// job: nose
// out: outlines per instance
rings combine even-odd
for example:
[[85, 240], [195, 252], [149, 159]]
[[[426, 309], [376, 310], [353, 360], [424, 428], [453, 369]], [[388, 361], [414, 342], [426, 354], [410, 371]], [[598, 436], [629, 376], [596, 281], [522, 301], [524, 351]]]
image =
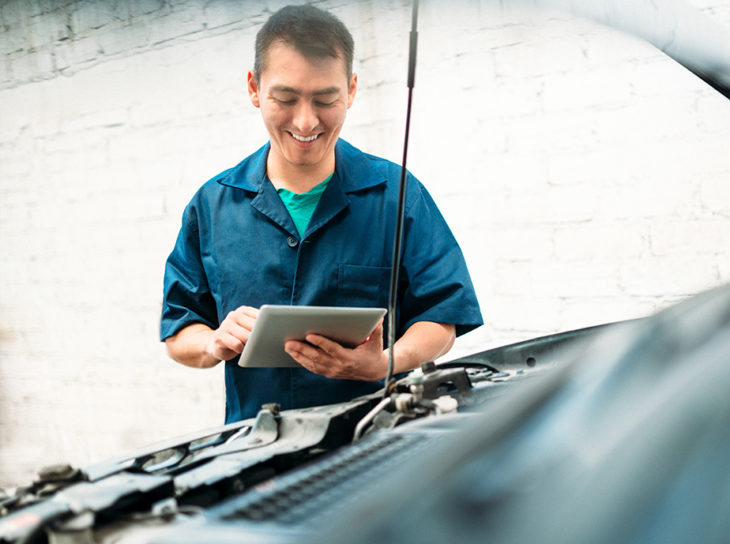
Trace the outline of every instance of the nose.
[[314, 131], [318, 124], [318, 118], [316, 110], [314, 106], [310, 101], [304, 100], [300, 100], [297, 105], [294, 115], [293, 123], [296, 129], [304, 135], [309, 135]]

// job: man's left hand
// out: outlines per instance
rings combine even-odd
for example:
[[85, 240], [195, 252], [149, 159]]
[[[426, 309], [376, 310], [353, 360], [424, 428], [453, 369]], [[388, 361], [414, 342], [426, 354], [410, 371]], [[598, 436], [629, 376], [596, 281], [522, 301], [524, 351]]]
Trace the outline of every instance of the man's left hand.
[[293, 359], [311, 372], [332, 378], [372, 381], [376, 381], [384, 378], [387, 371], [387, 354], [383, 348], [383, 325], [381, 321], [367, 340], [363, 343], [354, 348], [347, 348], [336, 342], [320, 335], [310, 334], [306, 336], [306, 342], [290, 340], [285, 343], [285, 350]]

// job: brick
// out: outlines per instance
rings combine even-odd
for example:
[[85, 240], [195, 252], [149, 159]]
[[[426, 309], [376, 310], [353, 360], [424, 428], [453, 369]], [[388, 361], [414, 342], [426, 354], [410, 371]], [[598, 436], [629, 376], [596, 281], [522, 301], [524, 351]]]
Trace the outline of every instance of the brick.
[[619, 107], [598, 111], [593, 114], [596, 136], [596, 143], [602, 146], [606, 144], [641, 145], [648, 141], [664, 141], [682, 138], [685, 142], [689, 136], [698, 132], [698, 123], [694, 100], [689, 98], [685, 99], [664, 96], [658, 92], [656, 96], [648, 97], [644, 100], [635, 98]]
[[628, 295], [646, 297], [661, 297], [669, 294], [687, 296], [702, 291], [718, 284], [720, 279], [717, 265], [718, 259], [714, 256], [697, 256], [681, 255], [677, 256], [660, 257], [635, 263], [622, 264], [620, 268], [620, 279], [622, 287]]
[[[591, 110], [545, 113], [533, 121], [538, 129], [543, 149], [549, 149], [550, 154], [549, 161], [554, 153], [569, 153], [578, 160], [577, 164], [582, 165], [581, 158], [586, 154], [594, 154], [602, 151], [603, 147], [598, 145], [598, 139], [596, 117], [596, 112]], [[589, 166], [584, 172], [593, 174], [597, 168]]]
[[52, 14], [56, 12], [65, 10], [75, 2], [75, 0], [34, 0], [28, 4], [30, 4], [30, 12], [33, 16], [37, 16], [47, 14]]
[[716, 255], [725, 248], [730, 246], [730, 217], [719, 217], [714, 219], [673, 221], [661, 224], [652, 225], [650, 233], [650, 246], [653, 254], [662, 257], [674, 255], [692, 254], [699, 255]]
[[725, 258], [719, 259], [717, 264], [718, 268], [718, 284], [722, 285], [730, 283], [730, 260]]
[[165, 0], [129, 0], [125, 3], [127, 4], [126, 9], [128, 9], [131, 17], [140, 18], [154, 13], [161, 14], [165, 14], [167, 9]]
[[578, 35], [570, 30], [575, 30], [572, 24], [564, 32], [540, 44], [545, 70], [539, 75], [557, 73], [578, 72], [592, 68], [592, 65], [587, 56], [588, 39], [583, 35]]
[[585, 55], [590, 66], [595, 68], [609, 66], [622, 66], [628, 61], [639, 59], [656, 58], [658, 54], [655, 48], [637, 39], [607, 27], [596, 24], [586, 31]]
[[[614, 185], [606, 184], [594, 185], [593, 195], [599, 206], [595, 206], [595, 217], [601, 218], [628, 219], [666, 217], [674, 216], [683, 217], [692, 215], [700, 206], [695, 185], [681, 173], [681, 157], [689, 150], [685, 149], [658, 146], [652, 150], [647, 149], [645, 156], [636, 160], [624, 183]], [[632, 160], [631, 154], [627, 156], [617, 155], [615, 160]]]
[[533, 286], [535, 294], [539, 297], [568, 297], [611, 296], [619, 291], [619, 282], [620, 278], [616, 265], [610, 263], [592, 262], [578, 262], [557, 261], [538, 264], [534, 277]]
[[603, 145], [601, 146], [592, 146], [579, 155], [567, 148], [559, 149], [551, 152], [547, 158], [547, 180], [550, 185], [569, 185], [589, 183], [602, 184], [625, 184], [630, 177], [632, 166], [628, 161], [615, 160], [625, 152], [612, 146]]
[[31, 53], [25, 50], [21, 50], [7, 55], [6, 60], [9, 64], [16, 82], [25, 82], [34, 79], [39, 74], [38, 62], [38, 58], [35, 53]]
[[109, 2], [86, 1], [75, 3], [70, 16], [72, 29], [74, 34], [83, 36], [92, 31], [97, 30], [115, 21], [116, 17], [115, 7], [115, 3]]
[[628, 100], [631, 94], [631, 86], [624, 67], [608, 67], [606, 68], [592, 68], [584, 71], [550, 75], [545, 80], [543, 95], [545, 111], [585, 111], [589, 108], [603, 107]]
[[[499, 8], [487, 8], [486, 12], [491, 16], [482, 17], [481, 23], [484, 24], [499, 26], [518, 32], [532, 33], [537, 26], [541, 25], [545, 18], [539, 13], [536, 10], [513, 4], [508, 5], [499, 5]], [[485, 9], [480, 9], [480, 13], [484, 13]]]
[[20, 178], [26, 176], [31, 172], [32, 164], [32, 149], [17, 150], [13, 149], [7, 146], [0, 146], [0, 163], [2, 166], [3, 175], [6, 179], [11, 178]]
[[711, 213], [730, 218], [730, 184], [728, 184], [726, 175], [712, 175], [701, 181], [700, 186], [700, 196], [703, 207]]
[[526, 299], [534, 295], [534, 275], [537, 273], [536, 264], [533, 260], [528, 262], [501, 262], [496, 265], [489, 277], [493, 285], [492, 292], [502, 296], [522, 297]]
[[[70, 132], [89, 131], [89, 129], [100, 129], [120, 127], [126, 124], [129, 117], [126, 105], [109, 109], [102, 109], [76, 116], [63, 125], [64, 132]], [[105, 133], [103, 130], [99, 130], [97, 138], [101, 139]]]
[[53, 44], [46, 44], [36, 50], [38, 71], [39, 71], [41, 77], [51, 77], [56, 70], [55, 59], [53, 53]]
[[[553, 299], [538, 297], [524, 297], [496, 296], [491, 299], [492, 304], [486, 304], [487, 308], [499, 309], [499, 313], [494, 315], [490, 321], [495, 330], [504, 333], [509, 333], [519, 339], [527, 339], [536, 335], [537, 331], [543, 331], [556, 332], [555, 325], [558, 315]], [[515, 334], [515, 331], [523, 331], [523, 335]]]
[[521, 261], [539, 262], [551, 258], [553, 254], [553, 235], [552, 231], [543, 227], [531, 228], [517, 228], [509, 230], [503, 229], [493, 233], [493, 245], [492, 249], [499, 258], [508, 262]]
[[32, 47], [38, 48], [50, 45], [60, 40], [66, 40], [70, 38], [69, 28], [66, 23], [68, 18], [58, 10], [45, 13], [41, 13], [30, 18], [27, 22], [26, 31]]
[[55, 93], [57, 88], [54, 84], [55, 80], [51, 79], [38, 82], [31, 85], [24, 85], [3, 91], [3, 99], [0, 103], [3, 120], [8, 123], [7, 127], [16, 127], [18, 139], [15, 144], [21, 148], [29, 148], [33, 146], [35, 138], [42, 138], [58, 132], [58, 116], [49, 112], [58, 102], [58, 97]]
[[101, 48], [96, 37], [88, 36], [65, 41], [55, 44], [53, 51], [57, 70], [67, 74], [76, 72], [80, 68], [97, 60], [102, 53]]
[[204, 10], [204, 18], [207, 28], [214, 28], [222, 26], [234, 24], [239, 22], [246, 17], [245, 10], [239, 5], [223, 0], [214, 0], [205, 5]]
[[562, 302], [560, 313], [556, 326], [561, 331], [568, 331], [598, 325], [646, 317], [656, 312], [656, 302], [649, 299], [643, 300], [638, 300], [632, 297], [619, 295], [610, 297], [598, 297], [592, 296], [567, 299]]
[[[496, 74], [501, 75], [508, 74], [512, 77], [516, 76], [525, 78], [540, 77], [551, 74], [578, 71], [587, 68], [585, 51], [586, 45], [584, 38], [572, 32], [553, 37], [545, 37], [545, 30], [550, 28], [552, 24], [548, 23], [543, 27], [533, 28], [526, 32], [521, 41], [494, 49], [496, 60]], [[576, 25], [571, 25], [573, 31]]]
[[542, 98], [544, 91], [545, 81], [541, 78], [520, 78], [509, 76], [498, 78], [496, 82], [496, 87], [494, 91], [494, 101], [499, 109], [499, 114], [507, 118], [519, 115], [521, 119], [528, 115], [533, 115], [538, 113], [542, 110], [543, 104]]
[[148, 45], [152, 39], [151, 36], [153, 29], [140, 25], [125, 24], [114, 21], [104, 26], [103, 30], [98, 30], [97, 37], [100, 51], [105, 55], [110, 56], [127, 52], [138, 48], [142, 48]]
[[[21, 15], [13, 15], [11, 14], [5, 17], [1, 27], [3, 39], [0, 42], [0, 51], [3, 56], [25, 50], [31, 46], [26, 35], [24, 26], [17, 21], [22, 20]], [[17, 10], [17, 3], [8, 3], [9, 6], [14, 4]]]
[[22, 4], [19, 0], [10, 0], [0, 3], [0, 22], [9, 27], [21, 20], [26, 16], [27, 11], [27, 7]]
[[499, 47], [493, 49], [493, 53], [495, 61], [495, 73], [497, 77], [508, 77], [520, 80], [534, 78], [538, 76], [542, 76], [546, 71], [545, 61], [542, 49], [537, 44], [531, 43], [520, 42]]
[[148, 18], [147, 23], [150, 43], [154, 45], [163, 43], [170, 40], [199, 32], [204, 29], [204, 15], [201, 7], [194, 3], [178, 7], [171, 14], [162, 17]]
[[553, 186], [524, 184], [519, 189], [508, 196], [505, 205], [505, 211], [512, 220], [525, 224], [533, 224], [540, 223], [557, 224], [583, 222], [590, 221], [598, 215], [598, 210], [602, 204], [593, 186], [589, 184], [568, 186]]
[[555, 255], [557, 259], [562, 261], [577, 262], [583, 261], [597, 263], [609, 263], [635, 260], [647, 256], [649, 251], [649, 236], [643, 223], [627, 225], [605, 224], [589, 224], [577, 226], [563, 227], [555, 227], [554, 232]]
[[697, 99], [697, 109], [698, 125], [703, 133], [718, 133], [724, 135], [726, 139], [730, 136], [730, 112], [726, 106], [727, 98], [713, 90], [709, 90]]
[[704, 83], [696, 76], [673, 60], [663, 54], [654, 59], [650, 59], [646, 61], [638, 61], [631, 64], [628, 71], [631, 80], [632, 94], [636, 96], [655, 96], [659, 90], [671, 88], [674, 96], [679, 97], [685, 94], [692, 94], [705, 87]]

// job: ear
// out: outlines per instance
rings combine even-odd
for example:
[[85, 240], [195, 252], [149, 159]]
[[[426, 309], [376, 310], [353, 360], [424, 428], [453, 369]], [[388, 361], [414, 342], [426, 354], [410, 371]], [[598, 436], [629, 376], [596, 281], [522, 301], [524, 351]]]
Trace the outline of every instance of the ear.
[[347, 104], [348, 110], [352, 106], [356, 94], [357, 88], [357, 75], [353, 73], [350, 83], [348, 91], [348, 99]]
[[247, 75], [247, 86], [250, 99], [253, 105], [258, 108], [260, 107], [260, 99], [258, 85], [253, 71], [249, 71]]

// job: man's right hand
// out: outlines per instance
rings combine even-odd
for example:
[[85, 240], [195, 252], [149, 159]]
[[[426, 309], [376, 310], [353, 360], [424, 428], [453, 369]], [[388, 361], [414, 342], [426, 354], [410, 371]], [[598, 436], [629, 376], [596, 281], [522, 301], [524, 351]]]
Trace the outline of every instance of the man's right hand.
[[174, 360], [187, 366], [202, 368], [207, 368], [215, 366], [221, 361], [231, 359], [242, 352], [255, 323], [259, 310], [253, 307], [241, 306], [227, 315], [219, 327], [214, 330], [204, 324], [194, 323], [182, 329], [175, 335], [165, 340], [168, 354]]
[[241, 353], [250, 335], [259, 312], [257, 308], [242, 306], [230, 312], [229, 312], [219, 327], [213, 332], [205, 349], [206, 353], [219, 361], [232, 359]]

